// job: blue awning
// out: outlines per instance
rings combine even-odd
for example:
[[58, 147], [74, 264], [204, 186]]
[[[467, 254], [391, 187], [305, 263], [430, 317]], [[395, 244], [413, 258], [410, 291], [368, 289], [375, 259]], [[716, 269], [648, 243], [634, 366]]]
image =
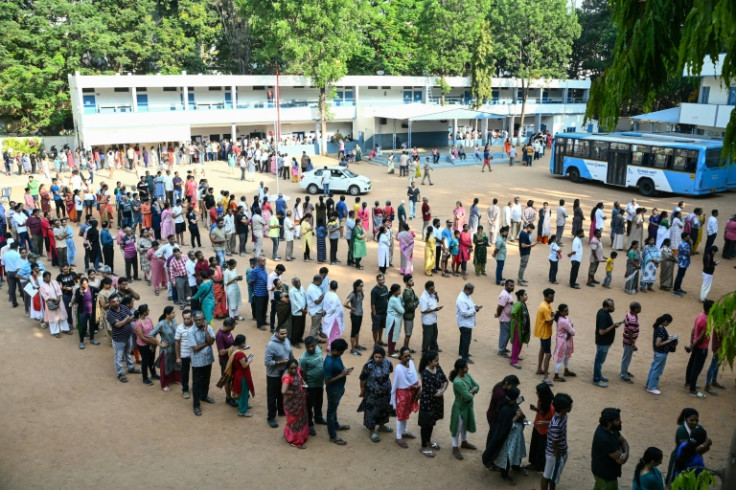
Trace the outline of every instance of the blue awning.
[[631, 119], [640, 121], [673, 124], [679, 124], [680, 108], [678, 107], [652, 112], [631, 117]]

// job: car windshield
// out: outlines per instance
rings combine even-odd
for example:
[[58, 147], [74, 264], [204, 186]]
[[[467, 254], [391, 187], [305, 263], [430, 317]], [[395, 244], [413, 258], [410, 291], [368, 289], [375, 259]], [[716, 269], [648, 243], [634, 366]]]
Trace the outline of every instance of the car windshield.
[[322, 174], [322, 169], [318, 169], [320, 170], [315, 170], [314, 173], [315, 176], [321, 176]]
[[343, 169], [343, 172], [347, 177], [352, 178], [358, 177], [358, 175], [354, 173], [347, 169]]

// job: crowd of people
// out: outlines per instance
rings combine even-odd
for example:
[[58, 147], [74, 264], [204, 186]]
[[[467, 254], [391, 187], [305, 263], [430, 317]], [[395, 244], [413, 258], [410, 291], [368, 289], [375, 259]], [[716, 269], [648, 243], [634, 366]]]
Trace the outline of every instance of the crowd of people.
[[[284, 439], [302, 450], [319, 425], [326, 425], [329, 441], [342, 446], [349, 425], [338, 422], [339, 405], [353, 370], [343, 365], [342, 355], [370, 356], [358, 375], [360, 410], [372, 443], [391, 433], [400, 448], [410, 447], [409, 419], [417, 412], [422, 454], [434, 458], [441, 447], [433, 437], [433, 427], [444, 418], [444, 394], [452, 383], [453, 400], [449, 424], [454, 458], [478, 449], [467, 439], [476, 429], [473, 400], [481, 387], [470, 373], [472, 336], [482, 307], [473, 301], [474, 283], [466, 282], [455, 300], [459, 355], [447, 376], [441, 368], [437, 313], [443, 308], [433, 279], [427, 279], [419, 295], [415, 290], [414, 252], [418, 235], [424, 243], [424, 276], [467, 278], [471, 260], [477, 280], [484, 280], [489, 254], [497, 262], [492, 281], [502, 287], [493, 316], [499, 320], [497, 355], [508, 358], [511, 368], [522, 369], [520, 353], [533, 336], [540, 340], [535, 373], [540, 376], [533, 422], [526, 421], [517, 376], [510, 375], [494, 386], [487, 418], [490, 425], [482, 463], [512, 482], [511, 472], [540, 471], [542, 488], [556, 488], [567, 458], [567, 420], [573, 406], [572, 398], [551, 388], [578, 376], [570, 367], [576, 334], [574, 305], [553, 305], [557, 292], [550, 287], [529, 291], [525, 273], [533, 247], [543, 246], [549, 249], [549, 283], [557, 286], [569, 216], [572, 227], [569, 286], [576, 290], [586, 235], [589, 249], [588, 287], [598, 287], [597, 266], [605, 263], [603, 287], [612, 288], [616, 251], [626, 251], [625, 273], [620, 285], [629, 295], [653, 293], [658, 271], [661, 289], [683, 297], [682, 281], [700, 242], [704, 241], [702, 307], [684, 349], [691, 354], [684, 383], [694, 398], [706, 398], [697, 385], [711, 347], [713, 351], [704, 391], [717, 396], [721, 330], [707, 331], [707, 314], [713, 303], [708, 297], [716, 264], [718, 211], [712, 209], [707, 222], [700, 207], [689, 213], [681, 200], [671, 212], [641, 209], [634, 198], [624, 207], [615, 202], [609, 219], [601, 202], [590, 211], [590, 227], [583, 226], [586, 216], [576, 199], [571, 214], [560, 199], [553, 228], [551, 206], [513, 198], [501, 209], [495, 197], [483, 214], [477, 197], [467, 211], [460, 200], [444, 224], [435, 215], [413, 172], [407, 172], [408, 188], [395, 210], [390, 199], [370, 206], [358, 196], [349, 208], [345, 195], [337, 198], [328, 190], [313, 203], [308, 196], [289, 205], [282, 194], [271, 196], [262, 181], [252, 201], [224, 189], [216, 196], [203, 174], [199, 181], [191, 170], [182, 179], [176, 169], [144, 173], [132, 190], [118, 182], [111, 192], [103, 182], [94, 192], [75, 169], [69, 177], [53, 177], [48, 192], [30, 176], [23, 202], [0, 208], [2, 270], [12, 307], [23, 302], [26, 314], [58, 338], [78, 332], [80, 349], [100, 345], [101, 334], [110, 338], [117, 380], [127, 384], [129, 374], [139, 375], [146, 386], [157, 381], [165, 392], [179, 383], [196, 416], [202, 415], [202, 403], [216, 403], [209, 391], [215, 357], [220, 365], [219, 386], [240, 417], [252, 417], [254, 356], [244, 334], [233, 335], [247, 299], [256, 328], [273, 333], [264, 350], [268, 426], [279, 427], [278, 416], [285, 416]], [[632, 301], [623, 320], [614, 322], [615, 301], [607, 297], [596, 315], [593, 384], [604, 389], [608, 382], [602, 370], [617, 329], [622, 328], [623, 355], [619, 373], [621, 382], [634, 384], [631, 364], [638, 349], [640, 302]], [[597, 489], [614, 488], [631, 451], [621, 432], [620, 410], [605, 408], [592, 444], [592, 469]], [[688, 469], [705, 469], [702, 456], [712, 445], [690, 407], [681, 416], [668, 479]], [[360, 344], [367, 285], [358, 277], [347, 289], [328, 277], [332, 267], [353, 267], [361, 271], [371, 241], [376, 241], [378, 273], [369, 294], [371, 343]], [[657, 318], [652, 333], [654, 356], [645, 387], [650, 394], [660, 395], [659, 382], [668, 354], [675, 351], [680, 338], [667, 332], [673, 317], [666, 313]], [[636, 468], [634, 488], [662, 488], [662, 450], [648, 448]], [[294, 242], [300, 240], [304, 261], [311, 261], [316, 236], [317, 271], [305, 286], [298, 276], [286, 281], [286, 262], [295, 261]], [[519, 265], [516, 280], [505, 277], [507, 246], [518, 245]], [[150, 291], [170, 301], [158, 318], [141, 299]], [[724, 258], [733, 258], [736, 218], [732, 215], [726, 227]], [[397, 245], [399, 281], [387, 284]], [[541, 292], [543, 300], [535, 313], [529, 311], [527, 301]], [[416, 320], [421, 320], [421, 347], [411, 341]], [[115, 275], [115, 253], [122, 254], [126, 273]], [[524, 425], [533, 425], [529, 451], [524, 438]], [[264, 240], [270, 238], [272, 267], [268, 268]], [[201, 226], [210, 240], [211, 253], [202, 245]], [[603, 235], [610, 236], [610, 253], [604, 253]], [[82, 260], [85, 272], [74, 273], [72, 267]], [[70, 190], [74, 207], [62, 204]], [[350, 321], [349, 339], [344, 339], [348, 314]], [[213, 328], [214, 319], [224, 320], [218, 331]], [[421, 213], [422, 225], [410, 225]], [[419, 367], [412, 358], [421, 349]]]

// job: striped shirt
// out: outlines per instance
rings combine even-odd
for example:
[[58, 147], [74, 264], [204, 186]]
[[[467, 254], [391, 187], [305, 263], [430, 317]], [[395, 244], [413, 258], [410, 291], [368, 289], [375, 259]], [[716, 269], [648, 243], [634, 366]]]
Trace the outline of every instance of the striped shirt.
[[[133, 325], [132, 314], [126, 305], [120, 305], [118, 311], [113, 310], [112, 308], [107, 311], [107, 318], [108, 322], [112, 327], [112, 337], [114, 342], [125, 342], [130, 339], [133, 332]], [[120, 328], [115, 328], [115, 324], [128, 316], [132, 316], [130, 322]]]
[[555, 456], [553, 445], [552, 443], [556, 441], [559, 454], [563, 455], [567, 454], [567, 415], [560, 417], [556, 413], [550, 421], [548, 430], [545, 454], [548, 456]]
[[254, 282], [253, 287], [253, 295], [256, 297], [269, 297], [268, 286], [268, 276], [264, 267], [257, 266], [253, 269], [252, 278]]

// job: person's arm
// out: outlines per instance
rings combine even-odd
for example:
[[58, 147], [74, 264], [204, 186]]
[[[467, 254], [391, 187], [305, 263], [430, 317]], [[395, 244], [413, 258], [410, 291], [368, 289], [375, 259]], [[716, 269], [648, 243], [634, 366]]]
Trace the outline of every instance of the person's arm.
[[346, 377], [352, 372], [353, 368], [352, 367], [350, 368], [344, 369], [343, 371], [331, 378], [329, 378], [325, 377], [325, 384], [328, 385], [334, 384], [336, 382]]
[[603, 329], [599, 329], [599, 335], [605, 335], [611, 331], [612, 330], [619, 327], [624, 322], [617, 322], [612, 324], [612, 325], [608, 327]]
[[627, 441], [624, 436], [619, 433], [619, 441], [621, 448], [621, 453], [620, 458], [618, 463], [622, 465], [626, 463], [629, 457], [629, 446]]
[[460, 301], [460, 312], [461, 316], [466, 317], [464, 318], [473, 317], [476, 313], [477, 311], [475, 306], [473, 306], [468, 303], [464, 301]]
[[181, 339], [176, 339], [175, 341], [175, 345], [176, 363], [180, 365], [181, 365]]

